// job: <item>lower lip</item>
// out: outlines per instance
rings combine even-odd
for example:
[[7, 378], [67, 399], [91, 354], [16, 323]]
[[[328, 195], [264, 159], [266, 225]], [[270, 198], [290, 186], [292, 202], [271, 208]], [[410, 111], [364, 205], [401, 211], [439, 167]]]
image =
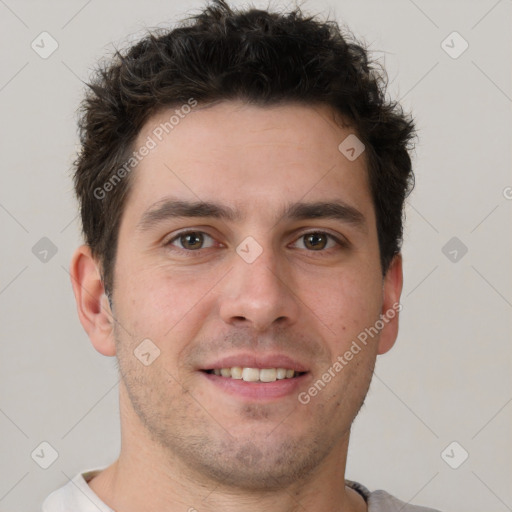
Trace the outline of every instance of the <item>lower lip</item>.
[[297, 395], [300, 388], [304, 386], [305, 381], [309, 377], [309, 373], [305, 373], [297, 377], [277, 380], [273, 382], [264, 383], [262, 382], [249, 382], [239, 379], [234, 379], [204, 372], [201, 372], [209, 381], [220, 388], [227, 393], [233, 395], [256, 400], [269, 400], [277, 398], [281, 398], [293, 394]]

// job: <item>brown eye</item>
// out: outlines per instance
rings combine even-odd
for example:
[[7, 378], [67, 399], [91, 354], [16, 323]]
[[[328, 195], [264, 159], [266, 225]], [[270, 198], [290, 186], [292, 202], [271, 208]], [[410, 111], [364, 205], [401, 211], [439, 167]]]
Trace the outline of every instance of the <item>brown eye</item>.
[[180, 234], [171, 240], [168, 244], [185, 250], [193, 251], [213, 246], [213, 240], [210, 236], [203, 232], [189, 231]]
[[180, 241], [182, 245], [185, 249], [198, 249], [202, 247], [204, 237], [201, 233], [191, 232], [193, 233], [188, 233], [184, 235], [180, 236]]
[[298, 249], [306, 250], [312, 252], [328, 252], [328, 251], [336, 248], [341, 249], [348, 246], [340, 239], [326, 232], [319, 231], [317, 232], [311, 231], [313, 232], [305, 233], [296, 240], [293, 245]]
[[328, 236], [324, 233], [310, 233], [303, 236], [304, 244], [307, 249], [316, 250], [321, 250], [325, 248], [327, 244], [328, 240]]

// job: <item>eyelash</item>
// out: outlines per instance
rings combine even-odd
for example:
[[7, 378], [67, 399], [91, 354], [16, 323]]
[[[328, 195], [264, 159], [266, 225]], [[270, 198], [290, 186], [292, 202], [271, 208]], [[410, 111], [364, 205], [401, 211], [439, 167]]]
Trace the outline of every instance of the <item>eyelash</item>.
[[[170, 248], [170, 250], [176, 250], [185, 254], [190, 257], [199, 256], [204, 249], [210, 249], [210, 247], [193, 250], [177, 247], [171, 244], [187, 234], [201, 234], [205, 235], [213, 240], [215, 240], [212, 236], [205, 232], [200, 230], [187, 230], [179, 233], [174, 236], [166, 242], [164, 244], [165, 247]], [[341, 249], [349, 247], [349, 243], [339, 238], [328, 232], [316, 230], [301, 233], [299, 237], [295, 239], [295, 242], [308, 235], [315, 234], [324, 235], [336, 243], [339, 247], [331, 247], [326, 249], [322, 249], [317, 251], [305, 249], [300, 249], [313, 253], [324, 253], [329, 252], [334, 249]]]

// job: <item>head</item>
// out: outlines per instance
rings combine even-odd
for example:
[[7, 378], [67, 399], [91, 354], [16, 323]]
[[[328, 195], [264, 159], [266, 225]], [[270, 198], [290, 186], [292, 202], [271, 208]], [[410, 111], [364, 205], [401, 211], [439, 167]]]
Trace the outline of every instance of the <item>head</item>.
[[[75, 188], [80, 203], [85, 245], [77, 250], [71, 267], [80, 318], [96, 349], [106, 355], [116, 355], [122, 377], [121, 396], [133, 429], [171, 456], [187, 462], [187, 467], [220, 481], [251, 487], [280, 485], [304, 475], [328, 457], [332, 446], [342, 445], [367, 392], [376, 356], [390, 349], [396, 338], [399, 320], [396, 311], [402, 287], [401, 247], [403, 206], [413, 178], [409, 153], [414, 125], [397, 104], [386, 99], [384, 72], [370, 60], [365, 48], [334, 22], [322, 22], [297, 10], [283, 15], [259, 10], [234, 11], [219, 0], [174, 30], [151, 34], [98, 69], [82, 107], [80, 127], [82, 149], [75, 163]], [[303, 368], [291, 392], [280, 397], [251, 399], [233, 394], [209, 372], [221, 364], [236, 366], [237, 358], [246, 366], [276, 355], [292, 359], [281, 364]], [[394, 315], [356, 351], [352, 342], [394, 308]], [[331, 381], [306, 404], [297, 399], [330, 369]], [[343, 150], [346, 138], [363, 151], [355, 159]], [[354, 353], [339, 372], [332, 368], [336, 360], [350, 349]]]

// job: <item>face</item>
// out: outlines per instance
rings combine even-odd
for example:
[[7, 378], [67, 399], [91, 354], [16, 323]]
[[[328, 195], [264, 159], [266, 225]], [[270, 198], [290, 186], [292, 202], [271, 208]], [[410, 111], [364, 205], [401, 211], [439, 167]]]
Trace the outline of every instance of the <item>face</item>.
[[[359, 335], [374, 324], [399, 296], [399, 278], [382, 278], [375, 218], [363, 155], [351, 162], [337, 148], [352, 131], [338, 125], [327, 107], [296, 106], [260, 107], [225, 101], [207, 109], [194, 108], [133, 170], [131, 190], [121, 222], [114, 279], [115, 346], [121, 372], [124, 410], [135, 419], [130, 428], [157, 445], [169, 461], [179, 461], [185, 469], [226, 484], [255, 489], [280, 487], [300, 478], [329, 457], [347, 441], [349, 428], [366, 395], [377, 354], [390, 348], [396, 335], [395, 318], [348, 360], [345, 356]], [[158, 124], [169, 119], [168, 111], [153, 117], [140, 133], [135, 147], [142, 146]], [[322, 386], [317, 383], [330, 370], [331, 379]], [[344, 360], [341, 371], [334, 362]]]

